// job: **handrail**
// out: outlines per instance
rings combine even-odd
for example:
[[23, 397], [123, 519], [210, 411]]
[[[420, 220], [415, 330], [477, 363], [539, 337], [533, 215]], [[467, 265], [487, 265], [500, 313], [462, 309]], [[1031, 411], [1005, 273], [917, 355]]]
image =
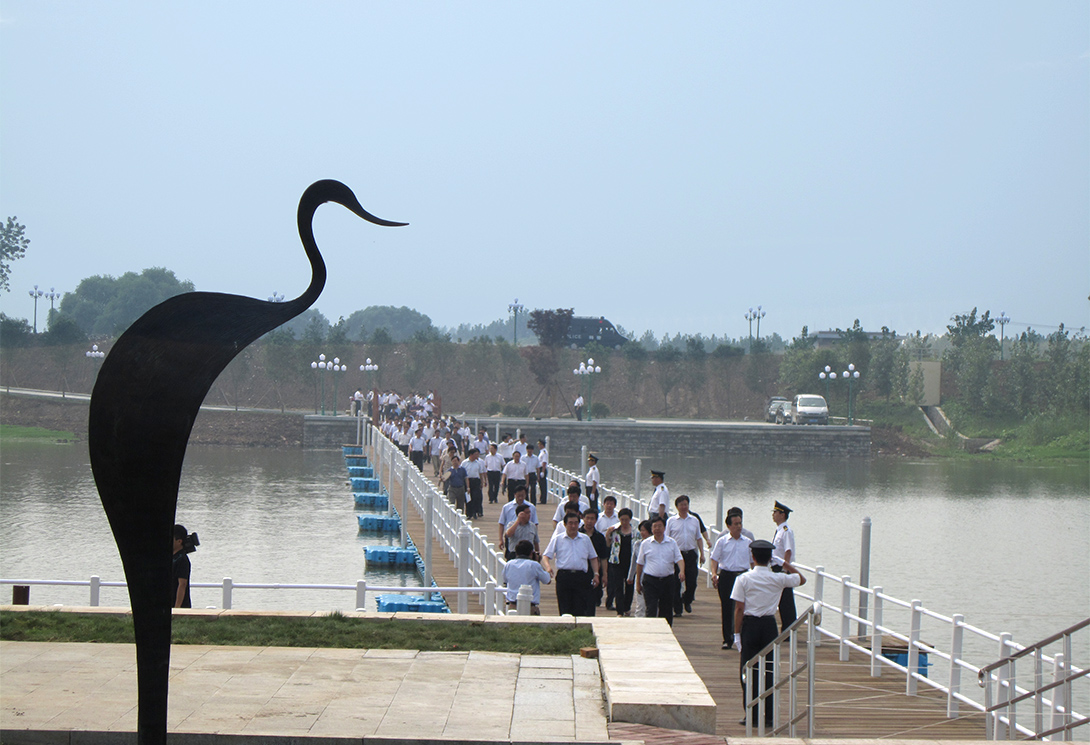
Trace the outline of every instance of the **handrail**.
[[984, 686], [984, 675], [1012, 661], [1028, 655], [1038, 650], [1090, 625], [1090, 617], [1073, 625], [1068, 628], [1017, 652], [1005, 658], [981, 668], [978, 674], [980, 686]]
[[[753, 719], [758, 719], [758, 737], [784, 735], [794, 738], [800, 737], [797, 724], [805, 718], [805, 734], [801, 737], [812, 738], [814, 729], [814, 684], [816, 676], [815, 634], [817, 625], [820, 621], [820, 603], [810, 607], [772, 641], [743, 664], [746, 678], [744, 686], [747, 737], [753, 737]], [[798, 658], [799, 633], [804, 626], [807, 630], [806, 661], [800, 665]], [[786, 686], [788, 690], [788, 710], [786, 722], [779, 723], [781, 710], [780, 691]], [[805, 700], [801, 703], [806, 709], [801, 713], [797, 687], [798, 677], [806, 674]], [[772, 667], [773, 685], [767, 688], [766, 669], [768, 653], [773, 655]], [[765, 732], [765, 712], [768, 705], [772, 706], [772, 732]], [[782, 646], [787, 643], [789, 658], [788, 670], [782, 673]], [[757, 683], [757, 696], [753, 698], [751, 682], [755, 674]]]

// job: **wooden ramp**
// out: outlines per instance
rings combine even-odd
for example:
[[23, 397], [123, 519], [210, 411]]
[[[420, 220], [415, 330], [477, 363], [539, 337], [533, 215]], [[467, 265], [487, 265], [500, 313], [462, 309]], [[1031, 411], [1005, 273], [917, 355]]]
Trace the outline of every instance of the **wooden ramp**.
[[[826, 641], [817, 650], [815, 689], [815, 738], [880, 738], [938, 740], [985, 740], [984, 716], [974, 710], [954, 720], [946, 717], [946, 696], [921, 684], [918, 696], [905, 696], [905, 680], [887, 668], [881, 678], [870, 678], [868, 661], [858, 652], [850, 662], [839, 662], [837, 646]], [[738, 724], [743, 715], [738, 652], [722, 649], [720, 607], [717, 592], [701, 583], [691, 613], [674, 620], [673, 632], [717, 704], [717, 736], [745, 737], [745, 726]], [[433, 575], [438, 586], [457, 586], [457, 571], [438, 543], [433, 543]], [[502, 504], [489, 504], [485, 495], [484, 516], [472, 522], [494, 543], [498, 543], [498, 515]], [[538, 505], [540, 546], [545, 547], [553, 529], [552, 516], [557, 504]], [[407, 518], [408, 531], [421, 551], [425, 525], [420, 515], [412, 508]], [[554, 591], [542, 588], [541, 607], [543, 615], [558, 615]], [[400, 484], [388, 485], [395, 506], [401, 505]], [[484, 612], [478, 601], [470, 601], [469, 612]], [[452, 608], [457, 608], [457, 599], [453, 596], [445, 598]], [[431, 476], [431, 466], [425, 463], [424, 472]]]

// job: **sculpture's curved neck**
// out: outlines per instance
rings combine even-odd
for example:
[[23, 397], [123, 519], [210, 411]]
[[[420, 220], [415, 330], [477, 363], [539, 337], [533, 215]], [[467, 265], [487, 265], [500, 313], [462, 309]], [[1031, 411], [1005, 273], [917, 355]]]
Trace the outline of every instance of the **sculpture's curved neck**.
[[313, 218], [317, 208], [327, 200], [319, 195], [312, 188], [305, 191], [300, 200], [297, 217], [299, 235], [312, 269], [311, 282], [301, 295], [285, 304], [293, 309], [298, 308], [295, 315], [310, 307], [317, 299], [323, 290], [327, 277], [327, 270], [313, 234]]

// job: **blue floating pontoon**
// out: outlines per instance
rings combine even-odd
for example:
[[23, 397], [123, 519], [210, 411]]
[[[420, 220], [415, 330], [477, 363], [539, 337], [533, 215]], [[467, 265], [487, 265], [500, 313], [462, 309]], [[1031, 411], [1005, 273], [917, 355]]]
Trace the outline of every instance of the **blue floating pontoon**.
[[[398, 517], [379, 515], [366, 514], [357, 515], [359, 529], [367, 531], [392, 532], [400, 530], [400, 520]], [[370, 554], [366, 557], [370, 560]]]

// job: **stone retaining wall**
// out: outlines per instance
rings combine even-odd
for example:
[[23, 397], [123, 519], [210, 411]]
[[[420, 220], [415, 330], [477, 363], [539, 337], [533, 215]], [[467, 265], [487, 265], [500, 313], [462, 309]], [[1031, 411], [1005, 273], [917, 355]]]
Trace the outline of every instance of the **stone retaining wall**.
[[[870, 457], [871, 428], [862, 426], [796, 426], [750, 423], [611, 420], [588, 422], [502, 418], [469, 419], [472, 424], [486, 428], [494, 439], [498, 426], [500, 434], [524, 430], [532, 441], [548, 437], [554, 453], [578, 451], [583, 445], [618, 456], [641, 457], [656, 454], [681, 454], [697, 456], [742, 455], [785, 457]], [[355, 420], [351, 418], [308, 415], [304, 424], [304, 448], [336, 448], [345, 443], [356, 442]]]

